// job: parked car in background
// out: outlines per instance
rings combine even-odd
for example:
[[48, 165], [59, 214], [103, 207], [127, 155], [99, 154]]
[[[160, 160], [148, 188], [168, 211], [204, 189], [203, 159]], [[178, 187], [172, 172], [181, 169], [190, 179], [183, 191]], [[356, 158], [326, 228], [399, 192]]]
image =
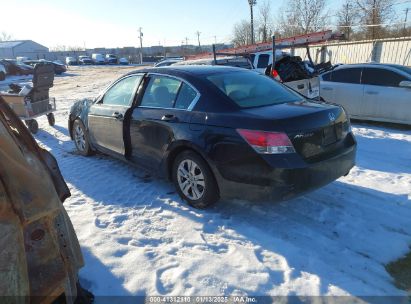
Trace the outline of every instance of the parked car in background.
[[5, 66], [1, 63], [0, 64], [0, 81], [1, 81], [5, 80], [7, 73]]
[[106, 62], [104, 56], [101, 54], [96, 53], [92, 54], [92, 59], [94, 64], [105, 64]]
[[78, 63], [77, 59], [74, 57], [66, 57], [66, 60], [65, 58], [66, 65], [77, 65]]
[[7, 74], [12, 75], [29, 75], [33, 74], [33, 67], [16, 60], [12, 59], [2, 59], [0, 62], [5, 68], [7, 72]]
[[399, 65], [366, 63], [367, 64], [358, 64], [342, 65], [329, 72], [325, 73], [320, 76], [321, 81], [320, 94], [322, 98], [326, 101], [342, 105], [347, 111], [352, 118], [377, 121], [407, 124], [411, 124], [411, 68]]
[[116, 64], [118, 63], [118, 59], [116, 55], [112, 54], [106, 54], [105, 59], [106, 63], [111, 64]]
[[135, 71], [123, 76], [112, 84], [94, 102], [85, 100], [75, 103], [70, 110], [68, 128], [78, 150], [82, 155], [89, 155], [94, 151], [99, 151], [128, 160], [172, 180], [180, 196], [195, 208], [206, 208], [221, 196], [228, 197], [255, 198], [260, 194], [271, 199], [284, 200], [325, 185], [348, 173], [355, 163], [356, 142], [351, 130], [349, 121], [342, 107], [308, 100], [274, 80], [258, 73], [239, 68], [208, 66], [172, 66]]
[[93, 60], [88, 56], [80, 55], [82, 56], [77, 57], [79, 58], [78, 62], [80, 63], [78, 64], [85, 65], [89, 65], [93, 64]]
[[119, 59], [119, 64], [124, 65], [128, 65], [129, 63], [128, 59], [123, 57]]
[[45, 62], [48, 63], [52, 64], [54, 66], [54, 70], [55, 74], [60, 75], [65, 72], [67, 71], [67, 69], [65, 65], [54, 61], [50, 61], [42, 59], [43, 60], [27, 60], [23, 62], [26, 64], [35, 67], [36, 64]]
[[180, 61], [176, 63], [172, 64], [173, 66], [184, 65], [216, 65], [225, 66], [238, 67], [248, 69], [254, 69], [254, 67], [250, 59], [240, 56], [223, 56], [221, 57], [217, 57], [216, 61], [212, 58], [199, 59], [191, 60]]
[[181, 58], [173, 58], [167, 59], [168, 58], [164, 59], [156, 63], [154, 66], [155, 67], [169, 66], [176, 63], [183, 61], [183, 59]]

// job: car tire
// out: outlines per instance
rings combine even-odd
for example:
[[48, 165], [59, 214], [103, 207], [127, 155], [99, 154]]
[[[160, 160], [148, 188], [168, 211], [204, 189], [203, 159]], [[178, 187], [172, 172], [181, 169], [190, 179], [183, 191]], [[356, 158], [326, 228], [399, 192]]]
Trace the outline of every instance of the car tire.
[[178, 154], [173, 163], [172, 172], [172, 178], [179, 195], [191, 206], [198, 209], [205, 209], [219, 200], [219, 189], [213, 173], [203, 158], [193, 151], [185, 151], [179, 154]]
[[83, 123], [80, 119], [76, 119], [73, 124], [72, 129], [72, 133], [75, 145], [78, 151], [81, 155], [86, 156], [92, 155], [93, 152], [91, 148], [88, 133]]
[[29, 130], [32, 134], [36, 134], [38, 131], [39, 127], [38, 122], [34, 119], [30, 119], [32, 120], [26, 120], [25, 123]]
[[0, 81], [4, 81], [6, 78], [6, 76], [4, 72], [0, 72]]

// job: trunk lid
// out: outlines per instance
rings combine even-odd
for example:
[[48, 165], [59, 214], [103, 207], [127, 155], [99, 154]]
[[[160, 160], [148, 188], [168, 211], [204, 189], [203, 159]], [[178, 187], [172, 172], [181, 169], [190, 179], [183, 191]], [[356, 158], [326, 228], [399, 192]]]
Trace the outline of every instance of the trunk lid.
[[[349, 132], [349, 123], [344, 110], [339, 106], [303, 101], [305, 102], [297, 102], [281, 104], [263, 107], [243, 109], [232, 115], [223, 115], [219, 117], [218, 121], [223, 122], [224, 126], [229, 127], [254, 130], [281, 132], [286, 133], [290, 139], [296, 151], [302, 158], [308, 162], [314, 162], [322, 159], [327, 155], [332, 154], [346, 146], [345, 140]], [[209, 119], [208, 124], [213, 124], [213, 115], [208, 115]]]

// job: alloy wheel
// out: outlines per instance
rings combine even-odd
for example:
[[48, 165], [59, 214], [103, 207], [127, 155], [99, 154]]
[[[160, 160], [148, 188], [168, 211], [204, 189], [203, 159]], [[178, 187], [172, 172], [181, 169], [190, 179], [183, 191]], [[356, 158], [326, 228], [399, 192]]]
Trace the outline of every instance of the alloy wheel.
[[79, 124], [77, 124], [74, 129], [74, 137], [77, 148], [81, 151], [85, 151], [86, 146], [86, 142], [85, 135], [83, 130]]
[[198, 164], [193, 161], [189, 159], [186, 159], [181, 162], [178, 167], [177, 176], [178, 185], [185, 196], [191, 200], [198, 200], [202, 198], [205, 192], [205, 180], [204, 175], [200, 168]]

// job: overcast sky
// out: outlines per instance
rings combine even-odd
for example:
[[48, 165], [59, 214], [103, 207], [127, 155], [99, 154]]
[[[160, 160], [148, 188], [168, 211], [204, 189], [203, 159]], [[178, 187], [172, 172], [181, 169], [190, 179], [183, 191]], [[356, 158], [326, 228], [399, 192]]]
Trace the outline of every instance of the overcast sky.
[[[142, 27], [144, 35], [143, 46], [160, 45], [180, 45], [187, 36], [189, 44], [197, 44], [196, 30], [201, 32], [200, 39], [202, 44], [210, 44], [216, 42], [229, 42], [234, 24], [240, 20], [249, 18], [249, 8], [247, 0], [120, 0], [113, 1], [105, 0], [22, 0], [18, 1], [10, 0], [1, 0], [0, 32], [4, 31], [12, 35], [14, 39], [31, 39], [50, 48], [59, 45], [78, 46], [90, 48], [99, 47], [113, 47], [138, 46], [138, 28]], [[277, 16], [280, 9], [286, 0], [269, 0], [272, 5], [273, 17]], [[343, 0], [328, 0], [331, 13], [342, 4]], [[396, 7], [399, 14], [404, 15], [402, 11], [410, 2]], [[265, 0], [257, 0], [258, 3]]]

